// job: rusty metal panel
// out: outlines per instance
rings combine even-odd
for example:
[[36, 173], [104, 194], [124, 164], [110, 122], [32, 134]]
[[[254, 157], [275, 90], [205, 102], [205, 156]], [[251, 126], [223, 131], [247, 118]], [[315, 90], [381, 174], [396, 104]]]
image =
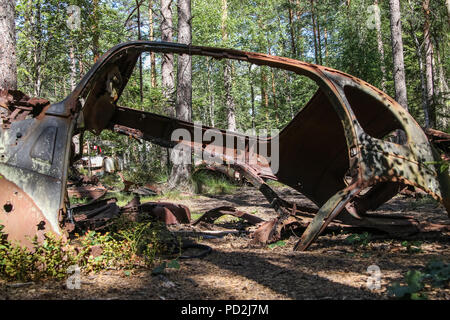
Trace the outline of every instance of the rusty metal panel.
[[[0, 129], [0, 179], [2, 194], [1, 205], [4, 206], [6, 202], [11, 202], [16, 210], [10, 211], [0, 209], [0, 223], [5, 225], [6, 232], [11, 240], [19, 240], [28, 246], [32, 245], [30, 239], [23, 240], [25, 236], [38, 235], [41, 239], [43, 233], [50, 232], [63, 236], [61, 225], [63, 217], [65, 190], [65, 181], [67, 177], [68, 162], [70, 150], [69, 142], [73, 125], [69, 119], [49, 115], [45, 116], [45, 112], [51, 107], [47, 100], [29, 98], [22, 94], [10, 91], [3, 93], [3, 101], [8, 100], [7, 106], [2, 113], [2, 129]], [[17, 224], [12, 227], [14, 221], [20, 221], [23, 230]], [[32, 108], [23, 110], [24, 106]], [[23, 117], [17, 118], [24, 112]], [[10, 192], [4, 193], [7, 188]]]

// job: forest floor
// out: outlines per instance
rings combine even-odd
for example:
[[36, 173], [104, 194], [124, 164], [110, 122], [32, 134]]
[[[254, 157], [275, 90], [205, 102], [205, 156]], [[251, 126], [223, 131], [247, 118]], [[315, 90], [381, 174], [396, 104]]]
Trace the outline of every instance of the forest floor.
[[[293, 235], [279, 246], [261, 248], [250, 245], [250, 238], [244, 234], [229, 234], [222, 238], [210, 239], [197, 238], [198, 242], [212, 247], [212, 252], [204, 258], [180, 260], [180, 269], [168, 268], [163, 275], [152, 276], [151, 270], [139, 269], [128, 272], [121, 270], [109, 270], [81, 276], [81, 289], [68, 290], [65, 281], [45, 281], [18, 286], [0, 282], [0, 299], [155, 299], [159, 300], [182, 299], [263, 299], [267, 300], [292, 299], [388, 299], [387, 288], [396, 281], [402, 281], [407, 270], [421, 270], [429, 261], [436, 260], [450, 263], [450, 233], [444, 233], [415, 241], [418, 250], [412, 250], [400, 239], [393, 239], [386, 236], [373, 236], [365, 245], [346, 242], [349, 233], [324, 234], [305, 252], [294, 252], [292, 248], [299, 238]], [[260, 193], [252, 187], [242, 187], [232, 194], [209, 196], [196, 196], [186, 195], [177, 200], [169, 201], [186, 205], [195, 213], [202, 213], [210, 209], [225, 205], [233, 206], [267, 220], [277, 216]], [[446, 224], [450, 223], [443, 207], [430, 200], [417, 200], [399, 195], [381, 207], [377, 212], [401, 213], [415, 216], [422, 220]], [[378, 265], [381, 273], [381, 289], [368, 290], [367, 282], [370, 275], [367, 270], [370, 265]], [[277, 191], [287, 200], [313, 206], [305, 197], [289, 188], [277, 187]], [[428, 299], [450, 300], [450, 289], [448, 285], [443, 288], [436, 289], [429, 286], [425, 288]], [[223, 220], [209, 227], [213, 230], [229, 230], [230, 225], [243, 222]], [[175, 228], [187, 230], [189, 226]]]

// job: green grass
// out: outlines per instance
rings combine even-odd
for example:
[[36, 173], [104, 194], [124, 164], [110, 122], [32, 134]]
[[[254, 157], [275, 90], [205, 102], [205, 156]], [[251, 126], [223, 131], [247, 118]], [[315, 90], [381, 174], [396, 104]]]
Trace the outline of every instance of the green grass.
[[[170, 190], [159, 195], [153, 196], [141, 196], [140, 199], [141, 203], [148, 202], [152, 202], [170, 200], [178, 200], [189, 199], [193, 196], [182, 195], [180, 191], [174, 190]], [[132, 193], [116, 192], [109, 192], [104, 196], [109, 198], [113, 197], [117, 199], [117, 206], [124, 206], [136, 196]]]
[[183, 196], [180, 191], [176, 190], [168, 190], [159, 195], [148, 197], [149, 199], [153, 199], [153, 201], [166, 200], [179, 200], [191, 198], [188, 196]]
[[237, 222], [243, 219], [236, 217], [235, 217], [231, 215], [224, 215], [220, 217], [214, 222], [217, 223], [226, 223]]
[[123, 190], [124, 186], [124, 185], [120, 177], [116, 174], [107, 174], [106, 172], [106, 174], [102, 176], [99, 180], [102, 184], [106, 186], [115, 188], [116, 189]]
[[158, 183], [156, 184], [165, 183], [168, 181], [168, 177], [164, 170], [161, 170], [161, 168], [149, 168], [145, 170], [142, 166], [138, 166], [133, 168], [130, 170], [123, 171], [124, 177], [126, 180], [134, 182], [143, 185], [149, 183]]
[[232, 194], [237, 190], [238, 186], [230, 181], [229, 179], [219, 175], [213, 174], [203, 171], [199, 171], [193, 174], [191, 178], [195, 193], [200, 194], [212, 195], [223, 194]]
[[196, 220], [203, 215], [203, 213], [193, 212], [191, 212], [191, 220], [194, 221]]
[[107, 192], [104, 197], [105, 198], [115, 198], [117, 199], [117, 203], [116, 204], [120, 207], [125, 205], [134, 198], [134, 195], [130, 193], [118, 192]]

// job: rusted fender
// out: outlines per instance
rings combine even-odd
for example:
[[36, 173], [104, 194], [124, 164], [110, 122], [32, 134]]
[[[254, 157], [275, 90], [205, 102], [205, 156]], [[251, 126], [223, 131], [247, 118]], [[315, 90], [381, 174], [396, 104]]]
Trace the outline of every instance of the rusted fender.
[[128, 204], [121, 208], [121, 213], [127, 216], [130, 220], [135, 221], [140, 221], [144, 217], [151, 216], [162, 222], [167, 225], [179, 224], [182, 223], [186, 224], [190, 223], [191, 215], [189, 208], [186, 206], [178, 204], [166, 202], [146, 202], [141, 204], [139, 197], [134, 197]]
[[158, 219], [163, 222], [167, 225], [183, 223], [190, 223], [191, 215], [189, 208], [183, 205], [165, 202], [147, 202], [140, 205], [139, 209], [141, 213], [147, 213], [154, 216]]

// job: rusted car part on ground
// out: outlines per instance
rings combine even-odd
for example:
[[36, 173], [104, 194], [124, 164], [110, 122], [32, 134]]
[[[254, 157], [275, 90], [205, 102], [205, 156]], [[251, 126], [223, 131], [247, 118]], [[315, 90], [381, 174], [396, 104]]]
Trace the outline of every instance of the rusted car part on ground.
[[[141, 204], [139, 198], [135, 197], [126, 205], [122, 207], [117, 207], [117, 199], [113, 198], [93, 201], [88, 204], [75, 206], [68, 209], [67, 214], [67, 220], [65, 224], [65, 230], [70, 234], [81, 234], [91, 230], [102, 232], [113, 226], [116, 222], [115, 218], [124, 217], [129, 221], [148, 221], [149, 216], [160, 221], [167, 225], [183, 223], [189, 223], [191, 218], [189, 208], [171, 203], [155, 202], [149, 202]], [[183, 259], [202, 258], [211, 252], [212, 248], [208, 246], [185, 240], [175, 239], [175, 235], [168, 231], [167, 236], [162, 241], [166, 242], [166, 246], [173, 251], [172, 253], [177, 254], [179, 259]], [[90, 254], [94, 257], [100, 256], [103, 250], [99, 244], [90, 248]], [[198, 252], [192, 253], [192, 249]]]
[[[228, 49], [203, 47], [163, 42], [134, 41], [118, 45], [103, 55], [64, 101], [47, 106], [38, 116], [16, 121], [12, 114], [16, 112], [16, 102], [9, 105], [8, 115], [4, 117], [0, 140], [0, 167], [2, 194], [0, 199], [3, 209], [0, 215], [0, 220], [6, 221], [6, 231], [13, 240], [48, 231], [61, 234], [61, 227], [67, 217], [65, 193], [68, 166], [71, 158], [81, 156], [70, 152], [71, 137], [88, 129], [98, 135], [104, 129], [114, 130], [115, 125], [137, 130], [143, 139], [169, 148], [182, 143], [200, 154], [213, 144], [213, 139], [198, 141], [172, 141], [171, 134], [176, 129], [186, 129], [194, 137], [194, 130], [201, 130], [202, 138], [207, 128], [183, 121], [146, 112], [118, 106], [117, 102], [125, 87], [142, 52], [185, 54], [242, 61], [289, 71], [308, 77], [318, 83], [319, 89], [306, 105], [278, 135], [267, 138], [245, 136], [237, 133], [220, 130], [223, 140], [243, 140], [245, 152], [239, 155], [237, 149], [215, 148], [215, 156], [234, 168], [264, 194], [279, 216], [271, 222], [269, 236], [292, 216], [301, 213], [272, 190], [264, 180], [272, 179], [289, 186], [305, 195], [320, 208], [303, 234], [295, 249], [304, 251], [333, 219], [352, 225], [372, 227], [378, 229], [394, 228], [401, 229], [414, 228], [414, 221], [386, 215], [381, 216], [368, 213], [397, 194], [404, 184], [421, 188], [438, 200], [450, 211], [450, 179], [447, 172], [441, 172], [438, 165], [430, 164], [441, 159], [416, 121], [393, 99], [378, 89], [355, 77], [333, 69], [286, 58]], [[271, 151], [271, 143], [279, 143], [279, 170], [272, 173], [270, 159], [249, 149], [254, 140]], [[391, 133], [402, 129], [407, 140], [402, 144], [393, 143], [386, 137]], [[24, 209], [23, 201], [31, 208]]]
[[117, 199], [113, 198], [91, 201], [90, 203], [82, 205], [76, 205], [68, 209], [67, 218], [65, 225], [65, 230], [71, 233], [77, 232], [78, 233], [89, 230], [100, 231], [109, 227], [114, 223], [113, 219], [123, 215], [130, 221], [140, 222], [151, 217], [168, 225], [183, 223], [190, 223], [191, 216], [190, 211], [186, 206], [163, 202], [149, 202], [141, 203], [138, 197], [135, 197], [126, 205], [120, 208], [117, 204]]
[[84, 231], [91, 230], [95, 230], [97, 231], [109, 226], [113, 218], [119, 217], [120, 209], [116, 203], [118, 199], [112, 198], [109, 199], [97, 200], [87, 204], [74, 206], [68, 209], [67, 220], [65, 224], [65, 228], [69, 233], [76, 232], [80, 234]]
[[130, 220], [135, 221], [139, 221], [148, 214], [160, 221], [164, 222], [165, 225], [169, 225], [182, 223], [189, 224], [191, 219], [191, 214], [189, 208], [183, 205], [176, 204], [167, 202], [145, 202], [141, 204], [139, 197], [134, 197], [128, 204], [121, 208], [121, 213], [128, 216]]
[[80, 174], [76, 169], [72, 167], [69, 176], [67, 184], [67, 193], [70, 198], [84, 199], [88, 199], [92, 201], [103, 197], [107, 193], [108, 189], [102, 185], [99, 181], [98, 177], [94, 175], [90, 177]]
[[213, 223], [219, 218], [224, 215], [231, 215], [235, 217], [240, 218], [244, 220], [253, 225], [256, 225], [260, 223], [264, 222], [264, 220], [254, 215], [252, 215], [236, 209], [236, 208], [228, 206], [224, 206], [216, 208], [210, 210], [205, 213], [192, 223], [192, 225], [196, 225], [202, 222], [209, 223]]

